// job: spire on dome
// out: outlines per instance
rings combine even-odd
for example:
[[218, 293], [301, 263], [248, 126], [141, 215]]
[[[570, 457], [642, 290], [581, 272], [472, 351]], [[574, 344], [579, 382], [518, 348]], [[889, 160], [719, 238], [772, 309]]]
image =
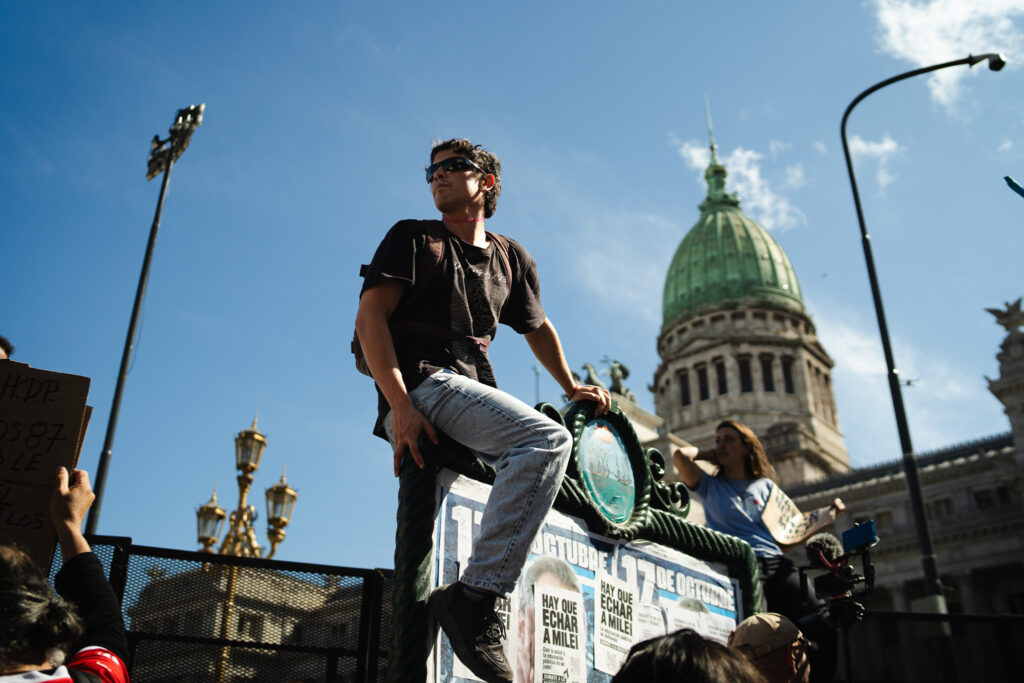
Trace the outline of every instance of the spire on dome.
[[708, 128], [710, 152], [711, 153], [710, 162], [711, 165], [720, 165], [720, 162], [717, 156], [717, 150], [718, 146], [715, 144], [711, 114], [710, 110], [709, 97], [707, 93], [705, 93], [706, 116]]
[[725, 167], [718, 158], [717, 153], [718, 146], [715, 142], [708, 95], [705, 93], [706, 116], [708, 125], [709, 143], [711, 155], [709, 165], [704, 174], [705, 179], [708, 184], [708, 192], [705, 200], [698, 206], [703, 213], [715, 207], [728, 206], [740, 207], [738, 197], [734, 194], [726, 192], [726, 182], [727, 172]]
[[792, 264], [781, 247], [764, 228], [742, 213], [737, 195], [726, 191], [727, 169], [717, 156], [709, 103], [706, 99], [707, 121], [711, 154], [710, 162], [704, 174], [708, 187], [707, 196], [700, 205], [701, 216], [679, 245], [666, 275], [663, 299], [663, 324], [667, 325], [712, 307], [720, 307], [726, 302], [762, 305], [804, 314], [801, 291]]

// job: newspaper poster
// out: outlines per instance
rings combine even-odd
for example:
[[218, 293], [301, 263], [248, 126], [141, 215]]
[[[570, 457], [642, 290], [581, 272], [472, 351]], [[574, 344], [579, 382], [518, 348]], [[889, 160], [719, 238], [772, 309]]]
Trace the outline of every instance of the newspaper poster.
[[[434, 577], [433, 587], [456, 581], [460, 578], [470, 556], [473, 542], [479, 533], [480, 523], [490, 487], [481, 483], [446, 470], [439, 474], [439, 508], [435, 522]], [[435, 681], [475, 681], [479, 680], [454, 654], [440, 629], [434, 647], [434, 666], [430, 668]], [[513, 634], [513, 627], [510, 597], [503, 597], [496, 601], [495, 609], [502, 621], [507, 634]]]
[[[668, 632], [684, 622], [708, 637], [724, 642], [739, 617], [740, 591], [723, 566], [701, 561], [673, 549], [653, 543], [617, 541], [589, 532], [580, 520], [552, 510], [533, 542], [524, 568], [512, 594], [496, 605], [507, 632], [506, 652], [518, 683], [542, 683], [545, 675], [597, 683], [610, 681], [614, 647], [628, 649], [636, 642]], [[468, 562], [490, 489], [486, 484], [443, 470], [438, 476], [432, 579], [434, 587], [457, 580]], [[617, 636], [612, 647], [597, 640], [602, 577], [605, 583], [628, 588], [632, 596], [632, 639]], [[456, 659], [444, 634], [439, 631], [428, 667], [430, 681], [461, 683], [478, 680]], [[574, 596], [579, 632], [563, 629], [556, 635], [551, 631], [552, 647], [545, 649], [543, 619], [568, 618], [561, 602], [548, 605], [548, 615], [538, 595]], [[700, 619], [688, 618], [684, 612], [697, 604], [684, 599], [697, 600], [708, 613]], [[575, 679], [574, 668], [555, 668], [560, 657], [565, 664], [583, 662], [584, 678]]]
[[597, 575], [594, 626], [594, 665], [597, 670], [612, 674], [616, 674], [625, 661], [631, 646], [637, 641], [636, 632], [638, 596], [636, 591], [628, 584], [601, 572]]
[[773, 486], [762, 514], [762, 520], [774, 539], [781, 545], [798, 545], [834, 522], [836, 518], [835, 508], [823, 507], [803, 514], [779, 486]]
[[[725, 644], [731, 631], [739, 620], [740, 595], [737, 583], [728, 576], [724, 567], [709, 564], [671, 548], [648, 542], [638, 541], [620, 545], [617, 554], [619, 577], [638, 589], [640, 603], [659, 606], [665, 615], [667, 631], [671, 632], [680, 628], [692, 628], [707, 637]], [[698, 611], [703, 615], [699, 620], [687, 613]]]
[[535, 665], [534, 680], [540, 683], [586, 683], [586, 667], [585, 654], [587, 638], [587, 622], [580, 592], [538, 582], [534, 589], [534, 661]]
[[664, 635], [668, 633], [665, 614], [663, 610], [659, 605], [647, 603], [637, 603], [635, 608], [636, 618], [636, 626], [637, 642]]

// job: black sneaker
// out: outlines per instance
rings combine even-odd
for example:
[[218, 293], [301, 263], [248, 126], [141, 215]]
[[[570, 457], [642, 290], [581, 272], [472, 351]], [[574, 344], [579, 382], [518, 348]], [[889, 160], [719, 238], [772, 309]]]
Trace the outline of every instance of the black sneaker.
[[447, 636], [457, 657], [477, 676], [488, 683], [510, 683], [513, 679], [512, 671], [503, 648], [506, 634], [504, 624], [493, 610], [467, 599], [463, 594], [461, 583], [456, 582], [439, 587], [431, 593], [428, 604], [435, 617]]

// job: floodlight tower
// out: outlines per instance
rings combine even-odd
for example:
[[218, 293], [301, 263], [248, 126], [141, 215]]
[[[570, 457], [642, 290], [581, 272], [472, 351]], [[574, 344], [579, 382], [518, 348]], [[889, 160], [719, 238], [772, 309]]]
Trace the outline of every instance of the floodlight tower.
[[149, 270], [159, 228], [161, 215], [172, 166], [187, 148], [196, 129], [201, 125], [205, 104], [200, 104], [178, 110], [173, 124], [166, 139], [162, 140], [156, 134], [151, 143], [152, 149], [148, 161], [146, 180], [151, 180], [162, 172], [164, 176], [144, 258], [125, 343], [103, 447], [96, 470], [93, 487], [96, 498], [89, 512], [86, 524], [86, 534], [95, 534], [100, 515], [107, 471], [110, 460], [124, 386], [133, 352], [139, 319], [148, 281]]

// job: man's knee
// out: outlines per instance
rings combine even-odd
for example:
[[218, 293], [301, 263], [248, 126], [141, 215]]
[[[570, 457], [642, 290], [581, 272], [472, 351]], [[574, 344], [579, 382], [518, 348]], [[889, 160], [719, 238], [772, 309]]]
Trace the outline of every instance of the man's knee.
[[572, 436], [568, 429], [563, 426], [553, 422], [548, 437], [549, 448], [557, 457], [567, 460], [571, 453], [573, 442]]

